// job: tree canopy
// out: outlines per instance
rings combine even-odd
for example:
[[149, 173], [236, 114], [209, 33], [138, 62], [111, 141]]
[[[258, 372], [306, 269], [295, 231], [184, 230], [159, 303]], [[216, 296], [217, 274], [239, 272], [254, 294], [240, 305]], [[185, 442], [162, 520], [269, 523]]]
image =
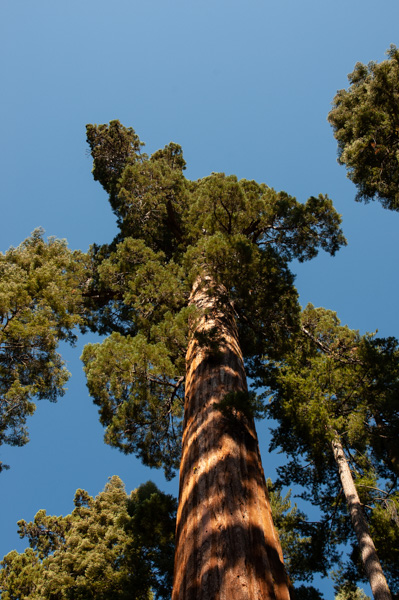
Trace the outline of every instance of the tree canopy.
[[142, 152], [142, 144], [133, 130], [113, 121], [108, 125], [87, 125], [87, 138], [94, 161], [93, 174], [109, 194], [110, 203], [116, 215], [120, 232], [110, 244], [91, 248], [92, 277], [88, 294], [89, 323], [93, 330], [110, 335], [103, 343], [86, 346], [83, 355], [89, 390], [99, 408], [101, 421], [106, 428], [106, 441], [126, 452], [134, 452], [149, 466], [163, 466], [168, 477], [178, 465], [186, 350], [190, 323], [196, 318], [194, 307], [189, 305], [191, 287], [199, 274], [205, 271], [214, 283], [213, 290], [222, 289], [235, 310], [241, 346], [248, 370], [255, 369], [257, 361], [263, 354], [278, 355], [299, 323], [297, 295], [288, 263], [295, 258], [301, 261], [312, 259], [321, 248], [333, 255], [346, 241], [340, 228], [340, 217], [327, 196], [310, 197], [304, 204], [284, 192], [277, 192], [266, 185], [217, 172], [197, 181], [190, 181], [183, 176], [185, 165], [181, 147], [173, 143], [149, 156]]
[[377, 199], [386, 208], [399, 211], [399, 51], [393, 44], [387, 52], [388, 59], [380, 63], [371, 62], [367, 65], [357, 63], [353, 72], [348, 75], [350, 85], [348, 89], [338, 91], [333, 101], [333, 107], [328, 117], [338, 143], [338, 162], [346, 165], [349, 177], [358, 188], [356, 200], [366, 202]]
[[346, 577], [352, 582], [364, 576], [343, 496], [337, 467], [332, 450], [332, 441], [339, 439], [347, 458], [365, 512], [368, 518], [370, 531], [393, 592], [399, 584], [396, 551], [399, 542], [397, 469], [398, 427], [399, 344], [394, 338], [381, 339], [368, 335], [360, 336], [358, 332], [341, 325], [335, 313], [309, 305], [302, 313], [300, 333], [293, 342], [292, 351], [277, 365], [269, 365], [268, 383], [272, 392], [269, 414], [279, 423], [272, 431], [272, 448], [280, 447], [291, 458], [279, 471], [281, 481], [289, 485], [296, 484], [305, 488], [302, 497], [320, 508], [329, 544], [343, 543], [353, 539], [352, 566], [347, 564]]
[[59, 600], [128, 600], [151, 600], [154, 596], [165, 599], [170, 597], [173, 569], [173, 558], [176, 500], [172, 497], [163, 493], [151, 482], [142, 485], [128, 496], [120, 479], [114, 475], [109, 481], [102, 492], [93, 498], [84, 490], [77, 490], [74, 500], [75, 507], [71, 514], [64, 517], [48, 516], [45, 510], [40, 510], [32, 522], [18, 521], [20, 538], [27, 538], [30, 546], [22, 554], [12, 550], [1, 562], [0, 579], [0, 592], [3, 600], [12, 600], [21, 598]]
[[[51, 238], [45, 242], [42, 230], [37, 230], [17, 248], [11, 248], [5, 253], [0, 255], [0, 444], [25, 445], [29, 439], [25, 419], [35, 411], [35, 400], [47, 399], [53, 402], [64, 393], [64, 385], [70, 376], [57, 350], [60, 340], [74, 344], [75, 338], [74, 330], [82, 321], [82, 295], [81, 284], [84, 278], [84, 256], [79, 252], [71, 252], [64, 241]], [[7, 467], [0, 462], [0, 469]]]
[[[341, 220], [328, 197], [321, 194], [302, 203], [284, 192], [277, 192], [265, 184], [216, 173], [194, 182], [184, 178], [185, 161], [180, 147], [173, 143], [149, 156], [142, 151], [143, 145], [134, 131], [113, 120], [109, 125], [87, 125], [87, 137], [93, 158], [93, 174], [106, 190], [120, 230], [111, 243], [92, 247], [87, 256], [69, 253], [64, 243], [52, 240], [47, 245], [39, 232], [21, 246], [21, 252], [34, 245], [34, 252], [26, 264], [37, 265], [42, 282], [44, 266], [36, 256], [47, 252], [45, 285], [34, 287], [36, 295], [28, 308], [33, 315], [44, 306], [50, 317], [54, 309], [55, 321], [45, 323], [46, 330], [54, 331], [51, 359], [44, 365], [58, 366], [56, 383], [41, 394], [40, 387], [31, 387], [30, 396], [55, 398], [67, 377], [55, 349], [59, 339], [74, 340], [72, 330], [77, 324], [109, 337], [96, 344], [87, 345], [82, 355], [89, 391], [99, 408], [101, 422], [106, 428], [105, 441], [127, 453], [134, 452], [146, 465], [163, 468], [168, 478], [179, 465], [187, 348], [190, 335], [207, 348], [217, 362], [219, 337], [217, 330], [210, 329], [203, 340], [194, 325], [207, 315], [189, 301], [196, 282], [205, 278], [216, 308], [232, 310], [247, 373], [261, 379], [266, 366], [285, 358], [301, 331], [300, 310], [289, 263], [294, 259], [301, 261], [312, 259], [321, 248], [333, 255], [346, 242], [340, 227]], [[105, 523], [108, 517], [96, 514], [98, 502], [81, 492], [74, 513], [64, 519], [39, 513], [34, 524], [20, 523], [21, 533], [29, 538], [32, 547], [22, 555], [15, 553], [4, 558], [3, 580], [15, 583], [14, 573], [29, 573], [20, 580], [36, 594], [64, 594], [56, 597], [88, 597], [91, 593], [108, 595], [113, 585], [123, 599], [125, 580], [130, 582], [148, 562], [134, 562], [126, 548], [129, 525], [117, 531], [114, 546], [105, 548], [98, 554], [97, 518]], [[326, 548], [320, 528], [311, 527], [295, 509], [283, 522], [295, 523], [301, 534], [286, 531], [286, 548], [296, 544], [306, 553], [306, 564], [300, 564], [297, 554], [291, 552], [290, 569], [299, 577], [307, 578], [311, 562], [323, 573], [330, 558], [315, 551], [315, 544]], [[162, 595], [169, 585], [145, 573], [139, 576], [146, 586], [136, 597], [148, 597], [150, 587]], [[225, 399], [235, 409], [252, 418], [257, 402], [248, 403], [249, 395]], [[391, 453], [387, 471], [396, 463], [395, 449], [379, 444], [381, 458]], [[56, 286], [59, 305], [52, 305], [51, 284]], [[160, 542], [156, 539], [150, 554], [155, 562]], [[113, 482], [113, 490], [123, 504], [121, 487]], [[111, 552], [123, 546], [123, 559]], [[94, 519], [93, 531], [89, 525], [86, 516]], [[284, 499], [275, 494], [276, 502], [284, 505]], [[76, 542], [81, 532], [86, 542]], [[57, 254], [58, 260], [53, 268], [52, 257]], [[111, 568], [107, 572], [103, 558]]]

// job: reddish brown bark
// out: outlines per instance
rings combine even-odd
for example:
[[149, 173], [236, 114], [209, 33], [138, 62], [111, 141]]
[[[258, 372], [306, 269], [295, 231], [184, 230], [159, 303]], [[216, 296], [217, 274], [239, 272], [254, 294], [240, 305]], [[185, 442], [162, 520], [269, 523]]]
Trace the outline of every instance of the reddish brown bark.
[[215, 406], [227, 392], [246, 390], [246, 378], [233, 313], [228, 304], [221, 307], [216, 299], [218, 294], [210, 295], [211, 280], [207, 278], [201, 282], [196, 281], [190, 301], [204, 312], [195, 324], [195, 333], [203, 334], [213, 329], [218, 331], [218, 352], [212, 352], [193, 335], [189, 343], [187, 359], [185, 417], [180, 474], [180, 487], [177, 526], [173, 600], [289, 600], [288, 584], [277, 534], [274, 529], [253, 419], [238, 414], [233, 418], [224, 415]]

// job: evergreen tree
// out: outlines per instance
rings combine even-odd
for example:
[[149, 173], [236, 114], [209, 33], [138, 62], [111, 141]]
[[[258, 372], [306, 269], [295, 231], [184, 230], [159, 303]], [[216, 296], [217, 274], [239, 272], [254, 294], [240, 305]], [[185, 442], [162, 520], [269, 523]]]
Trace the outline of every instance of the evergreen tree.
[[[35, 400], [47, 399], [53, 402], [64, 393], [64, 385], [69, 375], [60, 356], [56, 351], [60, 340], [73, 343], [75, 339], [73, 330], [81, 321], [82, 306], [80, 284], [84, 270], [84, 261], [82, 253], [69, 251], [65, 242], [51, 238], [45, 243], [42, 230], [37, 230], [17, 248], [11, 248], [4, 254], [0, 254], [0, 444], [23, 445], [29, 441], [25, 419], [35, 411]], [[0, 470], [8, 467], [0, 462]]]
[[[328, 535], [322, 523], [309, 522], [304, 513], [298, 509], [297, 505], [292, 506], [291, 499], [291, 490], [283, 497], [281, 483], [273, 483], [268, 478], [267, 483], [274, 523], [278, 532], [282, 548], [285, 564], [291, 581], [294, 585], [294, 594], [295, 600], [318, 600], [323, 598], [320, 592], [313, 587], [308, 585], [313, 579], [315, 573], [319, 572], [326, 577], [329, 569], [338, 558], [335, 548], [328, 544]], [[306, 586], [305, 584], [298, 585], [298, 581], [307, 582]]]
[[328, 117], [338, 143], [338, 162], [346, 165], [349, 178], [356, 184], [358, 192], [355, 200], [367, 202], [378, 198], [384, 207], [393, 210], [399, 211], [399, 51], [393, 44], [388, 51], [388, 59], [380, 63], [371, 62], [367, 66], [361, 63], [357, 63], [354, 70], [348, 77], [350, 84], [348, 90], [339, 90], [333, 101], [333, 107]]
[[151, 482], [142, 485], [128, 497], [120, 479], [114, 475], [99, 495], [92, 499], [85, 490], [78, 490], [75, 495], [73, 512], [65, 517], [48, 516], [44, 510], [38, 512], [33, 522], [27, 523], [23, 520], [18, 523], [20, 536], [28, 539], [30, 547], [21, 554], [14, 551], [5, 556], [1, 563], [0, 578], [1, 600], [21, 600], [25, 598], [47, 600], [128, 600], [149, 600], [154, 597], [170, 598], [173, 567], [173, 555], [176, 502], [171, 496], [164, 494]]
[[[340, 325], [335, 313], [309, 305], [303, 313], [300, 333], [294, 341], [292, 350], [281, 364], [269, 369], [268, 383], [273, 391], [270, 413], [280, 424], [273, 433], [273, 447], [281, 447], [291, 458], [289, 463], [280, 469], [282, 481], [306, 486], [305, 498], [321, 508], [326, 528], [330, 529], [331, 543], [345, 542], [350, 534], [349, 523], [346, 515], [350, 515], [357, 540], [354, 544], [353, 559], [362, 563], [371, 585], [375, 598], [389, 598], [389, 591], [381, 582], [383, 577], [369, 530], [378, 546], [378, 551], [392, 586], [396, 586], [398, 574], [395, 549], [399, 534], [398, 524], [393, 522], [387, 527], [391, 514], [396, 514], [397, 488], [396, 458], [398, 447], [398, 421], [399, 349], [397, 341], [373, 339], [369, 336], [360, 337], [358, 333]], [[380, 539], [389, 532], [393, 546], [389, 549]], [[383, 514], [385, 516], [383, 528], [377, 523]], [[341, 501], [341, 487], [347, 503]], [[365, 521], [368, 513], [370, 523]]]
[[371, 600], [365, 593], [362, 589], [352, 585], [348, 585], [341, 586], [335, 597], [335, 600]]
[[[339, 226], [341, 221], [327, 196], [312, 197], [303, 205], [282, 191], [278, 193], [265, 185], [216, 172], [196, 182], [184, 178], [185, 163], [180, 146], [172, 143], [149, 157], [141, 151], [142, 144], [133, 130], [114, 121], [107, 125], [88, 125], [87, 136], [94, 162], [93, 174], [108, 193], [121, 232], [110, 245], [92, 248], [93, 277], [87, 294], [91, 328], [109, 336], [103, 343], [86, 346], [83, 357], [89, 390], [100, 410], [100, 420], [106, 428], [106, 441], [126, 452], [135, 452], [148, 466], [163, 466], [168, 477], [180, 464], [180, 487], [173, 599], [195, 598], [288, 598], [288, 587], [278, 540], [273, 526], [253, 419], [256, 403], [247, 390], [245, 367], [254, 375], [263, 356], [279, 356], [298, 326], [297, 296], [288, 264], [291, 259], [307, 260], [315, 256], [320, 248], [334, 254], [345, 241]], [[183, 433], [182, 453], [179, 440]]]

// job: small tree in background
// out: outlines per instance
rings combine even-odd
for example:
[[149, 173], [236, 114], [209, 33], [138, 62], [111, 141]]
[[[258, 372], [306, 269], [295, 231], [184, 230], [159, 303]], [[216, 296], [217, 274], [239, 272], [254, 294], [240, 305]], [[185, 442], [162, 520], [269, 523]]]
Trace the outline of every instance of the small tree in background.
[[176, 502], [171, 496], [164, 494], [151, 482], [142, 485], [128, 497], [120, 479], [114, 475], [107, 484], [104, 491], [93, 498], [84, 490], [78, 490], [75, 495], [73, 512], [65, 517], [48, 516], [45, 510], [38, 511], [33, 522], [27, 523], [23, 520], [18, 523], [20, 536], [29, 540], [30, 547], [20, 554], [13, 550], [1, 561], [0, 588], [2, 600], [21, 598], [57, 600], [150, 600], [155, 592], [157, 598], [166, 599], [170, 597], [173, 571], [173, 556]]
[[343, 585], [339, 590], [335, 597], [335, 600], [371, 600], [365, 593], [362, 589], [352, 585]]
[[[392, 584], [396, 588], [398, 574], [395, 550], [399, 541], [399, 526], [391, 516], [396, 514], [398, 497], [397, 486], [399, 359], [398, 342], [393, 339], [383, 340], [365, 336], [361, 338], [358, 333], [340, 325], [335, 313], [309, 305], [302, 314], [300, 333], [293, 342], [292, 350], [279, 365], [269, 369], [269, 387], [274, 391], [269, 412], [280, 424], [273, 432], [273, 447], [281, 447], [291, 458], [289, 463], [280, 469], [283, 482], [303, 485], [307, 490], [303, 497], [321, 508], [332, 543], [345, 542], [350, 534], [345, 513], [350, 515], [357, 542], [354, 546], [353, 559], [362, 566], [369, 580], [375, 598], [391, 598], [370, 532], [378, 546], [378, 552]], [[387, 544], [381, 541], [384, 536], [394, 544], [387, 550]]]
[[[298, 509], [295, 503], [292, 507], [291, 498], [292, 493], [290, 489], [283, 497], [281, 482], [273, 483], [268, 478], [267, 483], [271, 504], [274, 523], [278, 531], [286, 566], [290, 579], [294, 585], [294, 600], [322, 600], [323, 595], [310, 584], [316, 573], [320, 573], [323, 577], [328, 575], [329, 570], [339, 558], [334, 545], [329, 543], [329, 533], [322, 522], [310, 522], [304, 513]], [[298, 580], [305, 583], [298, 584]]]

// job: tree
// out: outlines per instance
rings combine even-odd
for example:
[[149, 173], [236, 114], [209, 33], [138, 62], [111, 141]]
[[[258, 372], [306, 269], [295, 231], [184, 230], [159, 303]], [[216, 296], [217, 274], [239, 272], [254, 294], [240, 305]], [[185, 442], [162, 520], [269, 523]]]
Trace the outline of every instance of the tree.
[[[345, 505], [351, 519], [356, 539], [353, 556], [363, 564], [375, 598], [391, 598], [370, 533], [374, 534], [378, 528], [378, 514], [389, 506], [395, 511], [396, 503], [397, 476], [395, 462], [397, 447], [398, 420], [399, 350], [397, 341], [373, 339], [369, 336], [360, 337], [358, 333], [340, 325], [335, 313], [309, 305], [303, 313], [300, 334], [293, 343], [292, 351], [278, 368], [270, 369], [268, 382], [274, 393], [270, 408], [270, 415], [279, 421], [279, 426], [273, 433], [273, 447], [279, 446], [291, 456], [291, 462], [281, 469], [282, 478], [307, 486], [309, 490], [303, 497], [320, 507], [330, 528], [335, 519], [334, 529], [331, 533], [332, 541], [344, 542], [348, 534], [348, 521], [341, 512]], [[393, 584], [397, 578], [397, 563], [393, 551], [386, 553], [383, 544], [379, 544], [378, 550]], [[397, 524], [393, 522], [390, 527], [394, 540], [399, 534]], [[340, 502], [340, 487], [346, 500], [346, 505]], [[370, 515], [370, 527], [366, 521], [365, 508]], [[379, 488], [385, 479], [385, 490]], [[395, 451], [391, 444], [395, 439]]]
[[49, 516], [44, 509], [38, 512], [33, 522], [27, 523], [23, 520], [18, 523], [20, 536], [29, 540], [30, 547], [21, 554], [13, 551], [4, 557], [0, 574], [0, 591], [3, 600], [21, 598], [57, 600], [72, 599], [133, 600], [150, 600], [155, 592], [157, 598], [170, 598], [173, 568], [173, 557], [176, 502], [171, 496], [164, 494], [151, 482], [142, 485], [128, 496], [120, 479], [114, 475], [108, 482], [103, 492], [92, 498], [85, 490], [77, 490], [74, 501], [75, 507], [72, 513], [64, 517]]
[[[4, 254], [0, 254], [0, 444], [23, 445], [29, 441], [25, 419], [35, 411], [34, 399], [47, 399], [54, 403], [64, 392], [64, 385], [70, 375], [56, 350], [60, 341], [75, 342], [73, 330], [82, 320], [82, 308], [80, 284], [84, 270], [83, 254], [69, 251], [65, 242], [51, 238], [45, 243], [42, 230], [37, 230], [17, 248], [11, 248]], [[0, 469], [9, 467], [0, 463]]]
[[86, 346], [83, 357], [89, 390], [99, 408], [107, 442], [126, 452], [135, 452], [148, 466], [163, 466], [168, 476], [180, 464], [180, 485], [173, 598], [181, 600], [191, 598], [288, 598], [289, 593], [279, 542], [273, 526], [254, 424], [256, 402], [247, 389], [246, 371], [254, 374], [262, 356], [279, 356], [299, 323], [297, 297], [288, 263], [293, 258], [303, 261], [314, 257], [321, 248], [333, 254], [345, 243], [338, 216], [327, 196], [312, 197], [303, 205], [282, 191], [278, 193], [265, 185], [216, 172], [196, 182], [184, 178], [185, 163], [180, 146], [172, 143], [149, 157], [140, 151], [142, 145], [134, 131], [113, 120], [109, 125], [88, 125], [87, 136], [94, 162], [93, 174], [108, 193], [121, 231], [110, 245], [92, 248], [93, 277], [87, 294], [91, 328], [109, 336], [103, 343]]
[[368, 202], [377, 198], [385, 208], [398, 211], [399, 205], [399, 50], [392, 45], [387, 52], [388, 59], [380, 63], [371, 62], [367, 66], [361, 63], [357, 63], [354, 70], [348, 77], [350, 83], [349, 90], [339, 90], [333, 101], [333, 107], [327, 118], [334, 129], [334, 134], [338, 144], [338, 163], [346, 165], [349, 177], [358, 188], [356, 200]]
[[290, 579], [294, 585], [294, 600], [322, 600], [322, 594], [312, 586], [302, 584], [298, 585], [297, 581], [312, 582], [314, 575], [318, 572], [324, 576], [328, 575], [328, 570], [337, 559], [337, 552], [327, 543], [328, 535], [323, 524], [315, 522], [309, 522], [304, 513], [298, 509], [297, 505], [292, 506], [290, 489], [284, 497], [282, 493], [282, 486], [279, 482], [273, 484], [269, 478], [267, 484], [271, 505], [274, 523], [278, 532], [282, 548], [285, 563]]
[[341, 587], [335, 597], [335, 600], [370, 600], [370, 598], [366, 595], [362, 589], [349, 585]]

